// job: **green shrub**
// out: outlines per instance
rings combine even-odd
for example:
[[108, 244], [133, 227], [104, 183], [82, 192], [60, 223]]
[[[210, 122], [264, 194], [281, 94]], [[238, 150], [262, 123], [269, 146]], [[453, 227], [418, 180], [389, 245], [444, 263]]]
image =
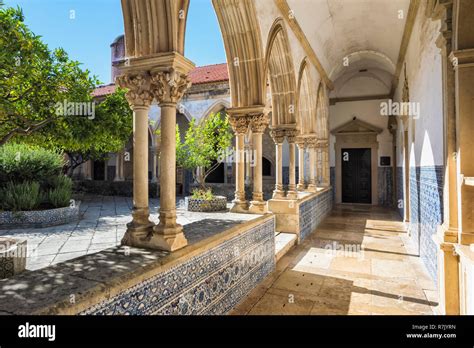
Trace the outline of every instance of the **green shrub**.
[[73, 184], [71, 179], [66, 176], [62, 175], [54, 178], [51, 183], [52, 184], [52, 188], [48, 190], [47, 198], [48, 202], [56, 208], [68, 206], [70, 202], [72, 195], [72, 188]]
[[60, 153], [45, 149], [35, 146], [24, 144], [9, 143], [0, 147], [0, 184], [8, 182], [20, 183], [24, 181], [39, 181], [41, 186], [53, 178], [61, 174], [65, 163], [63, 157]]
[[2, 210], [17, 211], [35, 210], [41, 204], [42, 197], [39, 183], [35, 181], [27, 181], [20, 183], [16, 183], [9, 181], [1, 191], [0, 196], [0, 206]]
[[211, 189], [194, 189], [192, 193], [192, 198], [195, 199], [211, 200], [215, 197], [214, 196]]

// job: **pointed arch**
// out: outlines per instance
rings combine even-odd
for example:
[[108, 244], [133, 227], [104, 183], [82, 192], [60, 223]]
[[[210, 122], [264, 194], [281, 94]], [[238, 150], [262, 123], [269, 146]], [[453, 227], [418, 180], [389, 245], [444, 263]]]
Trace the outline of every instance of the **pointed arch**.
[[201, 115], [201, 116], [200, 120], [204, 120], [206, 118], [212, 113], [218, 112], [219, 111], [223, 109], [227, 109], [230, 108], [230, 104], [227, 100], [221, 99], [216, 101]]
[[155, 54], [170, 52], [177, 52], [184, 56], [184, 44], [187, 14], [189, 6], [189, 0], [143, 0], [137, 1], [121, 0], [124, 21], [125, 37], [125, 51], [126, 57], [132, 58], [143, 57]]
[[263, 52], [260, 35], [260, 30], [257, 18], [255, 6], [253, 0], [212, 0], [221, 30], [225, 48], [229, 73], [232, 107], [243, 107], [264, 105], [265, 101], [265, 78], [263, 74]]
[[316, 133], [316, 106], [317, 102], [316, 98], [316, 94], [314, 90], [314, 85], [310, 73], [308, 60], [306, 56], [301, 62], [298, 76], [297, 99], [297, 127], [299, 130], [300, 134], [305, 134]]
[[284, 22], [282, 18], [277, 18], [273, 24], [268, 35], [265, 58], [265, 77], [269, 77], [272, 99], [272, 125], [275, 126], [286, 124], [296, 124], [296, 87], [294, 69], [288, 37]]
[[318, 140], [322, 140], [324, 141], [328, 140], [329, 136], [329, 130], [328, 107], [328, 100], [325, 85], [321, 82], [318, 87], [317, 97], [316, 118], [316, 135]]

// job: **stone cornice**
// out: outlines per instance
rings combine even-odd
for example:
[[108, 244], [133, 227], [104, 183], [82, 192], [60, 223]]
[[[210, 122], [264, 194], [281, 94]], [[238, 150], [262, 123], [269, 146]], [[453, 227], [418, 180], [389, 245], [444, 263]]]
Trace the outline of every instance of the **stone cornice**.
[[474, 64], [474, 49], [466, 49], [464, 50], [452, 51], [449, 57], [455, 68], [461, 66]]

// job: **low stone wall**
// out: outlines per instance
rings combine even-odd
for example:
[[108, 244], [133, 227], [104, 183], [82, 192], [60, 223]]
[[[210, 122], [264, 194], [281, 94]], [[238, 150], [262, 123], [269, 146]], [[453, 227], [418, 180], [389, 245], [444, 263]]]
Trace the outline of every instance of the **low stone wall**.
[[333, 208], [332, 188], [329, 188], [310, 196], [299, 204], [299, 230], [300, 240], [302, 240], [315, 230], [320, 223], [326, 218]]
[[96, 315], [129, 314], [135, 315], [154, 314], [225, 314], [237, 304], [275, 268], [274, 216], [269, 214], [238, 225], [226, 231], [203, 240], [173, 253], [122, 247], [112, 248], [99, 253], [85, 256], [37, 271], [28, 271], [9, 279], [0, 280], [0, 313], [19, 314], [83, 314]]
[[321, 222], [329, 213], [332, 209], [333, 205], [332, 187], [323, 189], [316, 193], [302, 192], [298, 193], [298, 200], [280, 199], [272, 199], [268, 201], [268, 209], [276, 216], [276, 232], [294, 233], [298, 235], [298, 241], [302, 241], [307, 235], [314, 231]]
[[64, 224], [75, 221], [79, 219], [79, 212], [80, 202], [77, 202], [72, 206], [60, 208], [34, 211], [20, 211], [16, 212], [4, 211], [0, 212], [0, 229], [9, 229], [32, 228], [41, 228]]

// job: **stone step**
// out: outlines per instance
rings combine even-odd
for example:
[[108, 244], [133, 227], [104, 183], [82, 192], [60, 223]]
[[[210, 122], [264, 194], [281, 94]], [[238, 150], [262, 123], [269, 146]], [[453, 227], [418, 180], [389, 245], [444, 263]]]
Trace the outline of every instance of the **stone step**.
[[276, 232], [275, 233], [275, 253], [276, 261], [280, 260], [292, 247], [296, 245], [297, 241], [297, 235], [292, 233]]

